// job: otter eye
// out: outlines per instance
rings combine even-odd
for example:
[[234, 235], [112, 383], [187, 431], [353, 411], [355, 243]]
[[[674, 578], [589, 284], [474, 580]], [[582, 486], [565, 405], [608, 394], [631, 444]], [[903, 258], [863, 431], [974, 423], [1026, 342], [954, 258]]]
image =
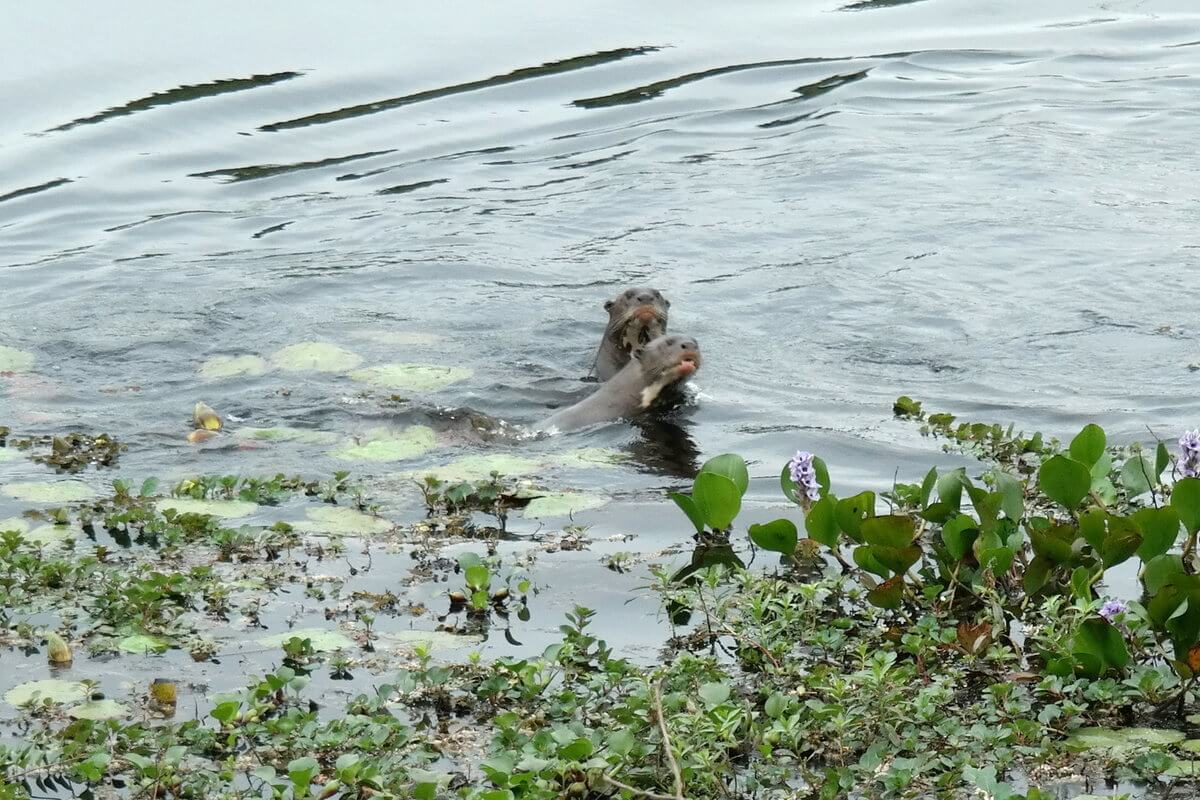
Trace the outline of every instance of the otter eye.
[[686, 350], [688, 346], [687, 343], [681, 343], [680, 345], [681, 349], [682, 349]]
[[604, 303], [603, 310], [610, 310], [614, 304], [614, 300], [609, 300]]

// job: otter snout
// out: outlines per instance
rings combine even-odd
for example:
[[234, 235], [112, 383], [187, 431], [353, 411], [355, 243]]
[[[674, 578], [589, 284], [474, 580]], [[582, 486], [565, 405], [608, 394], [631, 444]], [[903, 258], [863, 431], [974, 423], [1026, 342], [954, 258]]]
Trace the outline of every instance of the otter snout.
[[680, 343], [681, 352], [678, 357], [676, 369], [678, 374], [682, 376], [694, 374], [699, 368], [702, 362], [698, 347], [693, 340]]

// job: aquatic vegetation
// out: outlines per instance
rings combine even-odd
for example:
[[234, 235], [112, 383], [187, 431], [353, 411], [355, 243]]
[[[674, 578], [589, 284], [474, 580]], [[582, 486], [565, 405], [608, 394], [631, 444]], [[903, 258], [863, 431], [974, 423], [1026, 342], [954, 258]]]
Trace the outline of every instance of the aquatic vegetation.
[[[119, 456], [127, 447], [106, 434], [93, 435], [80, 432], [70, 432], [57, 436], [44, 436], [13, 438], [9, 445], [19, 451], [35, 450], [29, 457], [32, 461], [50, 466], [59, 472], [78, 473], [90, 466], [103, 467], [117, 467]], [[18, 457], [13, 449], [0, 448], [0, 461], [6, 460], [2, 453], [7, 451], [13, 453], [13, 458]], [[50, 448], [48, 452], [35, 452], [46, 445]]]
[[411, 363], [395, 363], [355, 370], [349, 373], [349, 377], [353, 380], [393, 391], [428, 392], [436, 391], [471, 377], [472, 371], [464, 367]]
[[296, 531], [314, 534], [336, 536], [364, 536], [377, 535], [389, 532], [394, 526], [391, 522], [376, 516], [367, 514], [352, 508], [331, 506], [307, 509], [305, 519], [294, 521], [291, 525]]
[[338, 434], [327, 431], [287, 427], [273, 427], [271, 428], [238, 428], [235, 433], [239, 437], [260, 441], [273, 442], [295, 442], [307, 444], [329, 444], [338, 440]]
[[0, 373], [8, 372], [13, 373], [27, 372], [33, 369], [37, 359], [33, 354], [5, 345], [0, 345]]
[[528, 501], [521, 514], [529, 518], [545, 519], [559, 517], [568, 517], [581, 512], [599, 508], [610, 502], [611, 498], [601, 495], [570, 491], [543, 491], [530, 489], [523, 492]]
[[335, 630], [311, 628], [294, 630], [261, 638], [257, 641], [261, 644], [268, 647], [278, 648], [294, 639], [305, 640], [312, 652], [323, 653], [332, 652], [353, 647], [354, 643], [343, 634]]
[[278, 369], [294, 372], [314, 371], [323, 372], [347, 372], [356, 368], [362, 361], [361, 357], [338, 346], [322, 342], [304, 342], [284, 347], [272, 354], [271, 361]]
[[87, 485], [77, 481], [60, 481], [58, 482], [16, 482], [0, 485], [0, 492], [18, 500], [39, 503], [71, 503], [93, 499], [97, 494]]
[[219, 380], [242, 375], [253, 376], [259, 376], [265, 374], [270, 368], [268, 363], [258, 355], [245, 355], [239, 356], [219, 355], [207, 359], [200, 367], [198, 372], [201, 377], [207, 380]]
[[256, 503], [242, 500], [197, 499], [188, 497], [174, 497], [162, 499], [154, 505], [160, 512], [169, 510], [179, 514], [194, 514], [212, 516], [224, 519], [237, 519], [252, 515], [260, 509]]
[[437, 446], [436, 432], [425, 426], [413, 425], [398, 431], [387, 429], [376, 429], [352, 444], [331, 452], [332, 457], [349, 461], [399, 461], [414, 458], [421, 455]]

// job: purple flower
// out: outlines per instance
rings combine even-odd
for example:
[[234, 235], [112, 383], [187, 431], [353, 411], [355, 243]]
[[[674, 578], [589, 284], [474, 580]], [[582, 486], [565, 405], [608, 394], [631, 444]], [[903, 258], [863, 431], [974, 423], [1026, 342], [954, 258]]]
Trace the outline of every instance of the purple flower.
[[1127, 612], [1128, 608], [1127, 604], [1119, 600], [1106, 600], [1098, 612], [1098, 614], [1111, 624], [1117, 615]]
[[792, 481], [799, 487], [803, 487], [807, 497], [811, 502], [820, 499], [820, 487], [813, 464], [814, 454], [804, 451], [798, 451], [788, 463]]
[[1182, 458], [1179, 465], [1181, 471], [1185, 477], [1200, 477], [1200, 430], [1186, 431], [1177, 442], [1182, 452]]

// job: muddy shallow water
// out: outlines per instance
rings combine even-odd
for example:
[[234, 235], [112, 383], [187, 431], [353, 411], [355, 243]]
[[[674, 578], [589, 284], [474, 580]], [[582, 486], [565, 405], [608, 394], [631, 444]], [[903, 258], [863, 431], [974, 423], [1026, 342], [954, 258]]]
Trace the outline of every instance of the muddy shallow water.
[[[180, 9], [134, 2], [115, 12], [79, 2], [48, 13], [30, 4], [0, 11], [5, 73], [0, 79], [0, 344], [34, 355], [33, 370], [0, 378], [0, 423], [29, 434], [102, 429], [130, 444], [117, 475], [297, 472], [319, 477], [346, 467], [373, 485], [395, 519], [419, 516], [419, 494], [395, 475], [495, 451], [533, 458], [576, 447], [609, 448], [631, 456], [619, 468], [549, 474], [546, 483], [619, 496], [615, 503], [577, 515], [595, 541], [590, 549], [540, 559], [534, 579], [545, 586], [517, 640], [540, 650], [574, 602], [605, 608], [595, 624], [610, 641], [650, 659], [665, 632], [654, 598], [635, 593], [660, 550], [689, 543], [687, 521], [659, 498], [707, 457], [732, 450], [754, 461], [749, 522], [776, 513], [778, 465], [798, 447], [821, 453], [842, 493], [917, 477], [932, 462], [955, 463], [890, 415], [891, 399], [903, 392], [964, 416], [1065, 435], [1092, 419], [1120, 440], [1174, 435], [1200, 421], [1194, 275], [1200, 263], [1200, 163], [1194, 158], [1200, 91], [1200, 12], [1187, 0], [977, 3], [966, 0], [618, 5], [584, 10], [524, 2], [470, 7], [289, 4], [286, 13], [247, 3]], [[705, 352], [698, 403], [673, 428], [615, 425], [549, 441], [483, 445], [431, 411], [439, 406], [475, 408], [520, 425], [580, 396], [603, 319], [602, 300], [627, 283], [652, 283], [672, 299], [671, 329], [696, 336]], [[383, 426], [431, 425], [439, 446], [403, 463], [346, 463], [312, 442], [238, 448], [229, 437], [198, 447], [184, 440], [195, 401], [215, 406], [236, 426], [313, 428], [346, 438]], [[213, 356], [264, 356], [304, 341], [330, 342], [359, 356], [362, 368], [399, 361], [465, 367], [471, 376], [434, 392], [365, 390], [342, 371], [204, 377], [198, 370]], [[44, 467], [16, 460], [0, 464], [2, 481], [47, 479]], [[606, 551], [650, 553], [623, 576], [604, 567]], [[568, 520], [517, 522], [524, 535]], [[24, 507], [0, 497], [0, 519]], [[83, 479], [100, 487], [114, 476], [89, 472]], [[493, 635], [494, 652], [521, 651]]]

